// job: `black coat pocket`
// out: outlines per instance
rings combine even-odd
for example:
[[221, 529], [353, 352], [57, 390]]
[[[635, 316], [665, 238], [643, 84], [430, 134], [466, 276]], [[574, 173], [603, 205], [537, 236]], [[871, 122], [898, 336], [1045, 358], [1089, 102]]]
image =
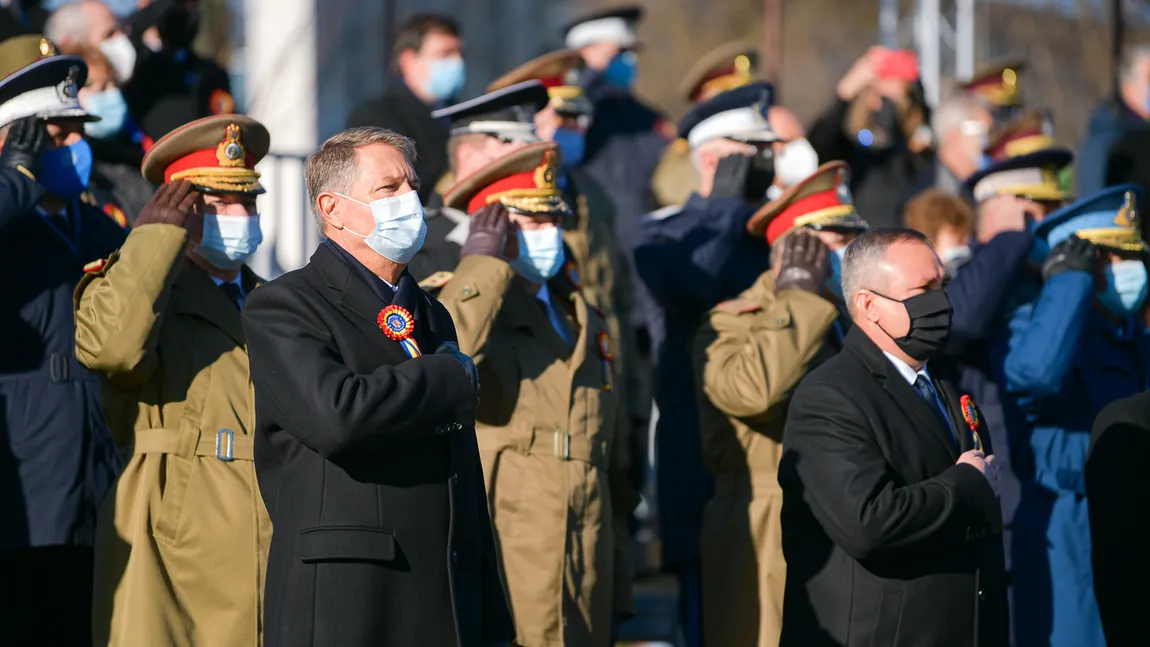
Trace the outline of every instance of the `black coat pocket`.
[[361, 527], [314, 527], [301, 530], [298, 546], [298, 558], [305, 563], [311, 563], [331, 561], [388, 562], [395, 560], [396, 548], [393, 534], [385, 530]]

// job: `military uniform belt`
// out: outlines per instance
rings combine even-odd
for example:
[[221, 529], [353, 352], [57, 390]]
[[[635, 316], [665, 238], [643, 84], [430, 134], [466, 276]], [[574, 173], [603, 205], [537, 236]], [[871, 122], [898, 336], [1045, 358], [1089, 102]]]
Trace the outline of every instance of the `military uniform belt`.
[[575, 436], [564, 430], [551, 428], [532, 428], [530, 436], [514, 429], [484, 429], [479, 431], [480, 442], [488, 450], [492, 441], [500, 448], [511, 448], [521, 453], [533, 455], [549, 455], [565, 461], [574, 460], [591, 464], [604, 470], [608, 467], [609, 443], [604, 440], [596, 440], [583, 436]]
[[135, 431], [134, 453], [158, 453], [178, 455], [189, 459], [195, 456], [205, 456], [228, 462], [235, 460], [254, 461], [254, 437], [236, 434], [232, 430], [221, 429], [214, 433], [195, 430], [180, 431], [168, 429], [144, 429]]

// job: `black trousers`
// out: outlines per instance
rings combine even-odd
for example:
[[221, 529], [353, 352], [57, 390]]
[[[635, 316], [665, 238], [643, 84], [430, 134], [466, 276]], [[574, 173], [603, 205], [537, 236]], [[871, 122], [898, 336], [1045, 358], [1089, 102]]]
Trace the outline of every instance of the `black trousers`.
[[0, 647], [91, 647], [91, 607], [93, 568], [93, 551], [92, 547], [54, 546], [0, 551]]

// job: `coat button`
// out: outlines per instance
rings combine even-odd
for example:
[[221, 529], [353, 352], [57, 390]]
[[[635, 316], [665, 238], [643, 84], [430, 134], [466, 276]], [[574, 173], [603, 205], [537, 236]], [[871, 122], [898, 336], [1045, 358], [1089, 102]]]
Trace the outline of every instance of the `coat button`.
[[437, 434], [441, 434], [445, 433], [445, 430], [444, 425], [437, 425], [435, 429], [435, 430]]
[[980, 589], [977, 593], [979, 600], [985, 602], [986, 600], [986, 595], [984, 590]]
[[458, 484], [459, 478], [458, 473], [454, 473], [451, 478], [453, 486]]
[[459, 431], [463, 429], [463, 425], [459, 422], [454, 422], [456, 423], [453, 423], [452, 427], [455, 431]]
[[451, 556], [452, 562], [453, 562], [457, 563], [459, 559], [458, 551], [452, 551]]

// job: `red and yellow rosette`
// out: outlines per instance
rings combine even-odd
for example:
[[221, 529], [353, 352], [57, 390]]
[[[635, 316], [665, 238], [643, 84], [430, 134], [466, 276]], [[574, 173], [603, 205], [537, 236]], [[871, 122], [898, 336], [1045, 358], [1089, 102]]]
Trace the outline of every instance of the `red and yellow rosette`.
[[983, 445], [978, 431], [982, 423], [979, 411], [972, 398], [965, 394], [960, 397], [960, 406], [965, 421], [970, 429], [972, 436], [973, 448], [978, 451], [983, 451]]
[[613, 388], [612, 363], [615, 360], [613, 344], [609, 334], [605, 331], [600, 331], [597, 337], [597, 345], [602, 363], [604, 375], [604, 390], [610, 390]]
[[410, 358], [422, 355], [417, 343], [412, 336], [414, 328], [414, 316], [405, 308], [393, 304], [381, 310], [377, 318], [377, 322], [382, 332], [389, 338], [400, 343]]

